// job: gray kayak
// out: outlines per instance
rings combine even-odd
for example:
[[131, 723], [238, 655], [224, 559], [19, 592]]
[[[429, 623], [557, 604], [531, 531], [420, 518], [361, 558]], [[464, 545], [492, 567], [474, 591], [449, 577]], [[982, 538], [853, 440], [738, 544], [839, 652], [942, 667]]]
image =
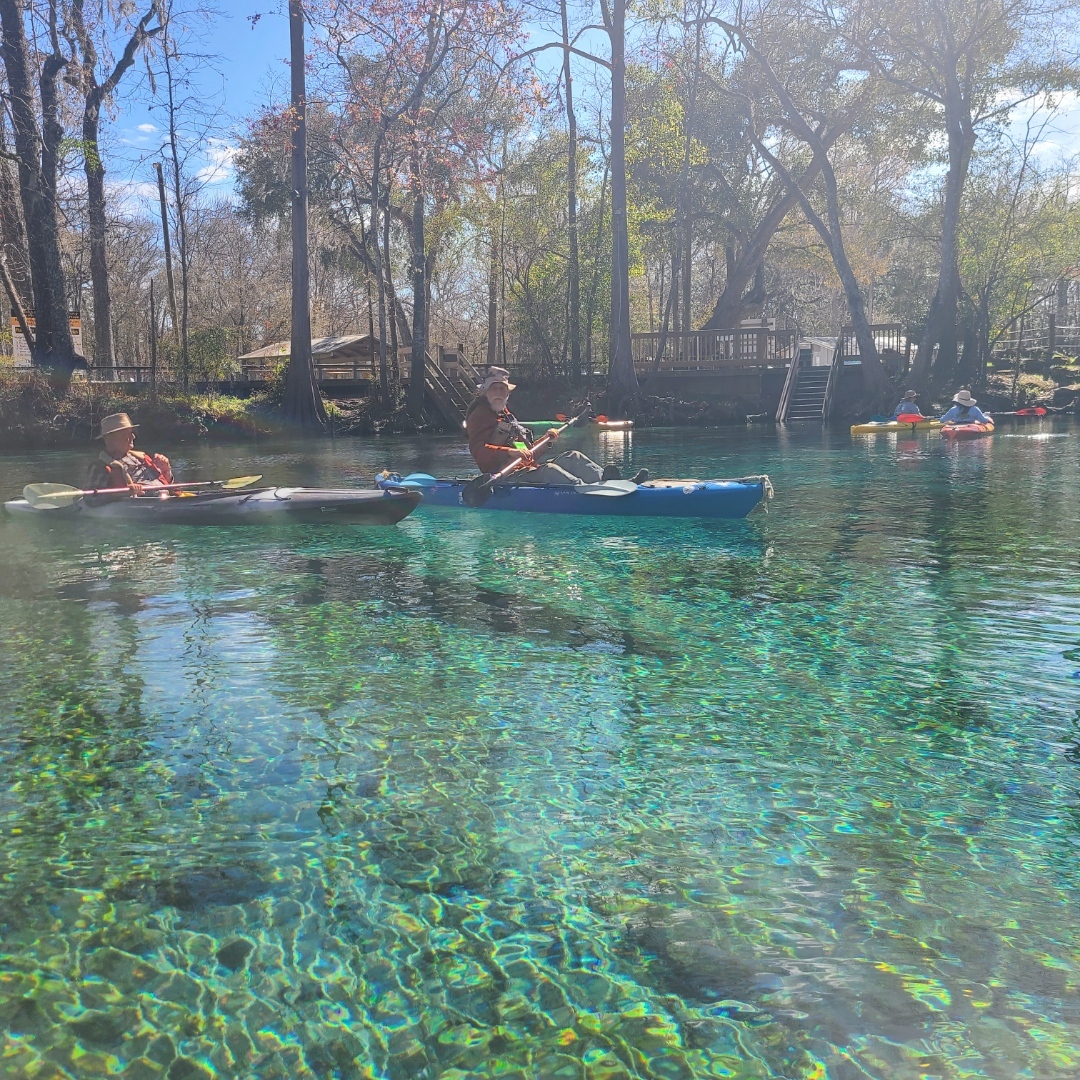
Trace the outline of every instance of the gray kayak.
[[403, 489], [384, 490], [315, 489], [296, 487], [271, 487], [238, 492], [206, 492], [182, 496], [147, 495], [92, 505], [79, 498], [64, 508], [35, 509], [24, 498], [4, 502], [4, 509], [8, 514], [44, 520], [98, 520], [157, 525], [263, 525], [277, 522], [332, 524], [394, 524], [410, 514], [422, 501], [422, 493]]

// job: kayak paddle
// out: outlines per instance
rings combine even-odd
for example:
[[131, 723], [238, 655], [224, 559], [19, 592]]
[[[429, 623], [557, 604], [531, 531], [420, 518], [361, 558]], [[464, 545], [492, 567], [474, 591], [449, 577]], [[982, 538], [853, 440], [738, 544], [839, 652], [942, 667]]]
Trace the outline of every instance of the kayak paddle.
[[[119, 494], [129, 492], [129, 487], [81, 490], [67, 485], [40, 483], [27, 485], [23, 490], [23, 496], [33, 508], [43, 510], [61, 508], [77, 498], [102, 494]], [[153, 492], [193, 488], [215, 487], [225, 490], [236, 490], [250, 486], [262, 478], [260, 474], [219, 481], [191, 482], [166, 485], [150, 489]]]
[[[491, 496], [494, 484], [506, 478], [514, 472], [523, 467], [525, 461], [524, 457], [519, 457], [495, 474], [483, 474], [471, 481], [462, 490], [461, 497], [464, 505], [473, 508], [478, 508], [484, 505]], [[529, 450], [534, 453], [553, 440], [552, 431], [557, 436], [570, 427], [586, 422], [592, 418], [591, 406], [587, 404], [585, 409], [576, 417], [556, 428], [552, 429], [535, 443]]]
[[632, 494], [638, 490], [638, 484], [628, 480], [610, 480], [599, 482], [595, 484], [581, 484], [572, 488], [575, 494], [590, 496], [619, 497]]

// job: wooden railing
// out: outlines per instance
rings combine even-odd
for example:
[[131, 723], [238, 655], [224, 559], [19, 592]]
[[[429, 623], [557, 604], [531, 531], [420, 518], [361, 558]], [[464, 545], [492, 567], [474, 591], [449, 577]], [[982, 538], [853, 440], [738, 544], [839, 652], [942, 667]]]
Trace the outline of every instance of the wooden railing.
[[[870, 324], [869, 329], [879, 353], [882, 363], [891, 378], [899, 378], [908, 372], [911, 361], [911, 337], [904, 334], [902, 324], [898, 323]], [[860, 350], [853, 326], [848, 325], [841, 328], [837, 346], [841, 355], [841, 362], [860, 363]]]
[[796, 330], [770, 331], [765, 326], [727, 330], [669, 333], [664, 342], [661, 332], [634, 334], [631, 340], [635, 369], [641, 374], [650, 372], [656, 364], [656, 352], [663, 344], [663, 352], [656, 372], [680, 373], [707, 372], [730, 368], [780, 366], [788, 364], [795, 356], [798, 334]]
[[796, 354], [789, 364], [776, 413], [776, 422], [781, 423], [785, 422], [798, 377], [799, 370], [802, 362], [800, 354]]
[[839, 378], [839, 374], [843, 366], [843, 357], [841, 349], [842, 336], [838, 341], [829, 370], [829, 374], [825, 392], [822, 410], [822, 415], [825, 420], [829, 419]]

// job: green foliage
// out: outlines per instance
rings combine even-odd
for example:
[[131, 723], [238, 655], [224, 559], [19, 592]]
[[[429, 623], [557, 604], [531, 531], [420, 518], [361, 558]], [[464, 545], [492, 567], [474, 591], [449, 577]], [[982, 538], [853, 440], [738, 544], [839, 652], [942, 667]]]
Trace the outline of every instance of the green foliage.
[[234, 334], [231, 329], [222, 327], [206, 327], [190, 334], [188, 351], [190, 375], [198, 381], [217, 382], [226, 378], [238, 369], [234, 351]]

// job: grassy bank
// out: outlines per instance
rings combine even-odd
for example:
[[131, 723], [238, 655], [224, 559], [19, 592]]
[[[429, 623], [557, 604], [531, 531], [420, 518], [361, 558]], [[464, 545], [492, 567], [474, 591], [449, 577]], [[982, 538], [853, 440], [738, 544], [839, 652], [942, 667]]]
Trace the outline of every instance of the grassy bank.
[[57, 394], [45, 378], [36, 373], [5, 373], [0, 373], [0, 448], [11, 449], [86, 445], [96, 436], [102, 417], [119, 411], [130, 412], [161, 441], [176, 442], [211, 434], [214, 438], [246, 440], [274, 433], [278, 428], [274, 418], [275, 410], [259, 398], [243, 399], [213, 395], [185, 395], [175, 391], [162, 392], [155, 398], [130, 396], [119, 386], [74, 381], [68, 394]]

